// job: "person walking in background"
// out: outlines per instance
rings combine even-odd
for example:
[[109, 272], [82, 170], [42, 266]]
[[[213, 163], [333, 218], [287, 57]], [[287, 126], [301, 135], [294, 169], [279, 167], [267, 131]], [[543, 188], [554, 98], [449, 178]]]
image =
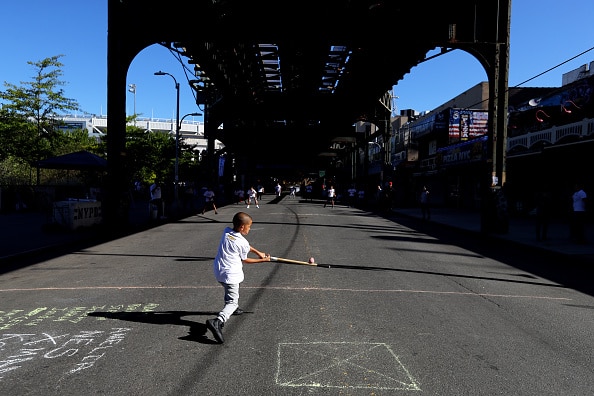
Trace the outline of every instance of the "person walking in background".
[[380, 211], [384, 211], [386, 210], [387, 202], [387, 191], [383, 188], [382, 188], [381, 184], [377, 184], [376, 199], [376, 203], [377, 207]]
[[149, 187], [150, 199], [151, 208], [154, 212], [155, 208], [157, 212], [157, 218], [160, 218], [164, 216], [163, 209], [162, 192], [161, 187], [158, 181], [156, 181]]
[[305, 187], [305, 197], [306, 201], [308, 199], [311, 201], [313, 201], [313, 188], [312, 184], [307, 184]]
[[248, 190], [247, 195], [248, 193], [247, 204], [247, 208], [249, 208], [252, 201], [255, 203], [257, 208], [259, 208], [257, 196], [257, 192], [254, 188], [253, 186]]
[[573, 196], [572, 194], [572, 212], [570, 228], [570, 233], [571, 239], [580, 244], [586, 243], [585, 234], [586, 210], [587, 195], [583, 189], [583, 185], [580, 183], [576, 183]]
[[[239, 294], [240, 284], [244, 279], [243, 264], [252, 264], [270, 261], [270, 255], [262, 252], [251, 246], [245, 237], [250, 231], [253, 221], [252, 217], [244, 212], [237, 212], [232, 219], [233, 227], [226, 227], [223, 232], [213, 264], [213, 270], [215, 278], [224, 288], [224, 307], [218, 314], [216, 318], [207, 320], [206, 325], [218, 343], [224, 343], [222, 329], [231, 315], [240, 315], [244, 312], [239, 307]], [[255, 254], [259, 258], [248, 258], [249, 253]]]
[[376, 203], [379, 205], [381, 202], [383, 195], [383, 190], [380, 184], [377, 185], [376, 194]]
[[275, 193], [277, 197], [280, 197], [281, 195], [282, 188], [280, 184], [281, 183], [277, 183], [275, 187]]
[[204, 194], [203, 194], [205, 202], [203, 207], [202, 214], [204, 214], [208, 207], [212, 207], [216, 215], [217, 213], [218, 215], [217, 208], [215, 202], [215, 194], [212, 188], [208, 187]]
[[262, 197], [264, 192], [264, 188], [260, 183], [257, 187], [257, 200], [262, 200]]
[[420, 203], [422, 215], [422, 219], [428, 221], [430, 220], [431, 215], [430, 210], [430, 206], [429, 201], [430, 201], [428, 188], [425, 186], [423, 186], [420, 196]]
[[389, 211], [394, 207], [396, 195], [395, 189], [392, 181], [388, 181], [386, 190], [387, 206], [387, 210]]
[[325, 204], [324, 203], [324, 208], [325, 208], [327, 203], [330, 203], [332, 208], [334, 208], [334, 206], [336, 195], [336, 190], [335, 190], [333, 185], [330, 185], [327, 191], [327, 200]]

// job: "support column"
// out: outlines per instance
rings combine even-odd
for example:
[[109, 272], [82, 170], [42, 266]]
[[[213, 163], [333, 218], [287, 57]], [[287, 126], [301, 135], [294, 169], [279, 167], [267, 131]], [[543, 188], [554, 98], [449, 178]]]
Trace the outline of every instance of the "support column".
[[126, 80], [127, 70], [131, 60], [125, 49], [123, 26], [127, 22], [122, 20], [124, 13], [120, 11], [118, 7], [124, 7], [121, 2], [110, 0], [108, 4], [108, 38], [107, 61], [107, 112], [108, 116], [107, 125], [109, 138], [107, 140], [107, 179], [103, 186], [102, 213], [104, 224], [110, 229], [116, 230], [128, 223], [128, 183], [127, 176], [123, 170], [125, 166], [126, 108]]
[[500, 9], [498, 15], [498, 28], [494, 43], [489, 45], [492, 49], [488, 50], [490, 61], [487, 70], [489, 78], [489, 116], [488, 125], [489, 137], [487, 149], [489, 157], [487, 163], [483, 188], [483, 198], [481, 222], [481, 231], [486, 232], [493, 232], [506, 233], [508, 229], [508, 210], [504, 187], [506, 179], [507, 114], [508, 110], [509, 45], [511, 6], [511, 2], [507, 2], [507, 9]]

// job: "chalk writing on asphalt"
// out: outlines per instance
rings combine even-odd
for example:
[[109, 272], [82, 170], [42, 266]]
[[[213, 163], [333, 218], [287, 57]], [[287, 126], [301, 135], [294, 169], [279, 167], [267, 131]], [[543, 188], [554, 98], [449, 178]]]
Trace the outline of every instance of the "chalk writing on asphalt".
[[[148, 303], [149, 304], [106, 305], [85, 307], [83, 306], [62, 308], [52, 307], [40, 307], [28, 310], [22, 309], [15, 309], [7, 311], [0, 311], [0, 331], [7, 330], [17, 325], [22, 326], [36, 326], [47, 321], [57, 322], [79, 323], [84, 319], [90, 318], [87, 314], [98, 311], [107, 312], [152, 312], [159, 304]], [[107, 320], [107, 318], [96, 316], [93, 320]]]
[[116, 345], [120, 344], [132, 329], [123, 327], [114, 327], [107, 330], [77, 330], [71, 333], [67, 330], [37, 331], [29, 331], [46, 325], [54, 328], [56, 324], [68, 325], [81, 323], [85, 318], [85, 327], [91, 321], [104, 321], [109, 319], [103, 316], [88, 315], [96, 311], [117, 313], [128, 312], [153, 312], [159, 304], [148, 303], [146, 304], [131, 304], [66, 307], [40, 307], [32, 309], [16, 309], [4, 311], [0, 311], [0, 382], [4, 379], [7, 374], [25, 366], [42, 360], [50, 360], [55, 363], [60, 362], [65, 368], [65, 374], [75, 374], [92, 367]]
[[84, 330], [73, 334], [25, 333], [4, 334], [0, 335], [0, 351], [2, 355], [0, 362], [0, 381], [4, 379], [6, 373], [16, 370], [37, 359], [57, 360], [62, 359], [67, 361], [67, 374], [74, 374], [80, 371], [93, 367], [98, 360], [105, 356], [112, 347], [123, 341], [130, 328], [113, 328], [108, 331], [92, 331]]

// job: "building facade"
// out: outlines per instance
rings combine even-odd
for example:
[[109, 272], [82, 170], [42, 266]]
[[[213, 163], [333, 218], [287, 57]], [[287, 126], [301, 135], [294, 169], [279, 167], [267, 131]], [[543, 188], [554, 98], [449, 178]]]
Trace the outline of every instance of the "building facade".
[[[524, 216], [534, 208], [536, 194], [544, 188], [552, 193], [557, 215], [565, 215], [569, 212], [574, 185], [579, 182], [585, 185], [587, 193], [594, 194], [593, 176], [594, 158], [591, 153], [594, 148], [594, 75], [590, 72], [594, 62], [563, 75], [561, 87], [527, 88], [512, 88], [508, 90], [509, 102], [506, 143], [504, 192], [509, 202], [509, 212]], [[432, 189], [432, 204], [440, 206], [480, 209], [483, 198], [480, 186], [488, 168], [487, 135], [486, 126], [487, 118], [488, 83], [483, 82], [428, 113], [417, 115], [406, 110], [392, 120], [390, 175], [386, 176], [392, 181], [396, 189], [396, 205], [409, 206], [418, 204], [418, 194], [424, 184]]]

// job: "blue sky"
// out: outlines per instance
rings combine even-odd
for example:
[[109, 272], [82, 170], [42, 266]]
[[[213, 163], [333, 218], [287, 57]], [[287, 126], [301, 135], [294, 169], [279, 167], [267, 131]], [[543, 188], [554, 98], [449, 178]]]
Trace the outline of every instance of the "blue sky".
[[[64, 88], [66, 96], [76, 100], [85, 112], [100, 115], [107, 114], [107, 69], [106, 65], [107, 45], [107, 0], [76, 0], [21, 0], [2, 2], [3, 21], [0, 25], [0, 47], [4, 55], [0, 67], [0, 82], [9, 82], [20, 86], [20, 81], [32, 81], [35, 69], [26, 63], [62, 54]], [[562, 74], [594, 61], [594, 36], [593, 32], [594, 0], [568, 0], [564, 2], [548, 0], [512, 0], [512, 8], [509, 87], [516, 86], [550, 69], [555, 69], [520, 86], [539, 87], [557, 87], [561, 85]], [[173, 79], [168, 76], [155, 76], [154, 72], [160, 70], [172, 74], [180, 84], [180, 116], [194, 112], [201, 112], [195, 104], [182, 67], [175, 57], [165, 48], [155, 45], [142, 51], [131, 64], [127, 79], [129, 84], [136, 84], [136, 96], [127, 92], [127, 113], [134, 114], [134, 101], [139, 116], [169, 119], [175, 118], [176, 91]], [[431, 110], [487, 78], [483, 69], [473, 57], [461, 51], [455, 51], [415, 66], [394, 88], [397, 109]], [[394, 37], [394, 51], [398, 53], [400, 44], [405, 45], [406, 37]], [[586, 53], [568, 62], [585, 51]]]

